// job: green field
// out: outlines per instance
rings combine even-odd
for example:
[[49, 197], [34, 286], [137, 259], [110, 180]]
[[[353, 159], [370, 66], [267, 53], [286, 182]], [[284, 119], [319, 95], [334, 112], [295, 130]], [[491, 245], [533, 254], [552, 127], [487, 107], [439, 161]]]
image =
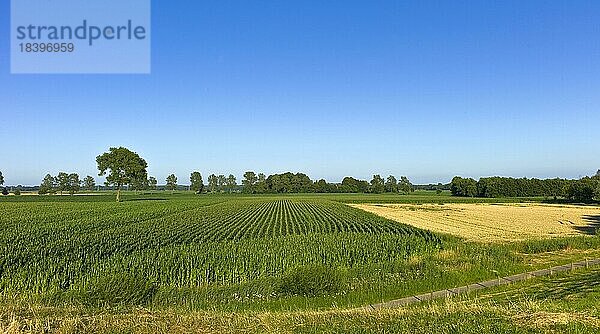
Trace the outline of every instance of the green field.
[[[467, 243], [455, 237], [440, 235], [391, 221], [351, 207], [344, 203], [424, 203], [473, 202], [489, 200], [457, 198], [428, 192], [418, 192], [413, 195], [263, 195], [259, 196], [174, 194], [158, 193], [126, 193], [124, 203], [115, 203], [112, 194], [85, 196], [26, 196], [5, 198], [0, 201], [0, 299], [5, 318], [0, 319], [7, 326], [9, 310], [20, 310], [28, 307], [49, 309], [64, 315], [74, 312], [78, 315], [109, 311], [115, 314], [130, 314], [131, 310], [140, 308], [158, 314], [198, 314], [204, 312], [265, 312], [325, 312], [345, 309], [465, 284], [599, 255], [600, 238], [594, 237], [579, 237], [495, 245]], [[495, 201], [540, 201], [530, 198]], [[361, 321], [359, 316], [347, 322]]]

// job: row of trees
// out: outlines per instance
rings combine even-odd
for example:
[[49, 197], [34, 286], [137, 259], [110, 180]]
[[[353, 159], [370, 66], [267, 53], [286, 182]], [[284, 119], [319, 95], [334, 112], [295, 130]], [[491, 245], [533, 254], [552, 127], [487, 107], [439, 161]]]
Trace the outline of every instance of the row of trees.
[[61, 172], [54, 176], [47, 174], [42, 181], [39, 188], [38, 193], [42, 195], [45, 194], [51, 194], [60, 193], [61, 195], [66, 192], [72, 195], [82, 189], [90, 191], [94, 190], [95, 186], [95, 179], [91, 176], [86, 176], [82, 181], [77, 173], [69, 173]]
[[[600, 199], [600, 169], [595, 176], [583, 178], [579, 180], [553, 179], [542, 180], [538, 179], [496, 177], [482, 178], [477, 181], [471, 178], [454, 177], [450, 185], [450, 190], [454, 196], [483, 197], [529, 197], [533, 196], [562, 197], [576, 201], [587, 202]], [[341, 184], [331, 184], [322, 179], [314, 182], [304, 173], [292, 173], [274, 174], [267, 177], [262, 173], [257, 174], [251, 170], [244, 174], [242, 190], [247, 193], [302, 193], [307, 192], [328, 193], [385, 193], [412, 192], [415, 188], [404, 175], [398, 180], [392, 174], [384, 180], [380, 175], [374, 175], [370, 182], [349, 177], [344, 178]], [[137, 154], [123, 147], [111, 149], [96, 158], [100, 176], [106, 176], [105, 184], [116, 187], [119, 202], [121, 188], [126, 185], [135, 190], [157, 189], [157, 178], [147, 176], [147, 162]], [[39, 188], [39, 194], [62, 192], [74, 193], [82, 189], [93, 190], [96, 182], [90, 175], [80, 182], [78, 174], [61, 172], [55, 177], [47, 174]], [[236, 178], [232, 175], [227, 176], [211, 174], [208, 179], [208, 191], [212, 192], [227, 191], [231, 192], [237, 188]], [[198, 193], [203, 193], [205, 189], [201, 173], [195, 171], [190, 176], [191, 189]], [[177, 190], [177, 177], [172, 173], [166, 180], [166, 190]], [[0, 171], [0, 186], [4, 184], [4, 177]]]
[[560, 197], [579, 202], [591, 202], [595, 199], [600, 201], [600, 169], [595, 176], [587, 177], [577, 180], [559, 179], [561, 178], [548, 179], [497, 177], [482, 178], [477, 181], [471, 178], [453, 177], [451, 184], [450, 189], [453, 196], [474, 197], [485, 197], [489, 198], [504, 197], [530, 197], [539, 196], [556, 198]]
[[244, 174], [244, 179], [242, 180], [243, 192], [248, 193], [380, 193], [389, 192], [394, 193], [401, 192], [408, 193], [414, 191], [414, 188], [407, 177], [402, 176], [399, 182], [392, 174], [385, 180], [379, 175], [374, 175], [370, 182], [349, 177], [344, 178], [341, 184], [328, 183], [323, 179], [313, 182], [306, 174], [300, 173], [294, 174], [290, 172], [279, 174], [274, 174], [267, 177], [262, 173], [257, 174], [253, 171], [249, 171]]
[[236, 189], [237, 185], [237, 179], [231, 174], [228, 176], [211, 174], [208, 178], [208, 190], [211, 192], [232, 192]]
[[[400, 192], [407, 193], [414, 191], [414, 187], [406, 177], [402, 176], [399, 182], [392, 174], [385, 180], [379, 175], [374, 175], [371, 182], [346, 177], [341, 184], [327, 183], [324, 179], [314, 182], [305, 174], [301, 173], [294, 174], [290, 172], [266, 176], [266, 174], [249, 171], [244, 173], [241, 185], [242, 192], [250, 194], [273, 193], [368, 193]], [[197, 193], [209, 192], [213, 193], [222, 192], [230, 193], [239, 189], [236, 178], [232, 173], [228, 176], [211, 174], [207, 180], [209, 185], [204, 185], [202, 174], [197, 171], [190, 173], [190, 185], [189, 189]], [[178, 178], [174, 173], [166, 178], [166, 190], [176, 190]], [[151, 176], [147, 186], [141, 188], [133, 187], [130, 189], [139, 190], [156, 189], [156, 180]]]
[[[262, 173], [257, 174], [252, 171], [247, 171], [242, 182], [242, 190], [246, 193], [380, 193], [388, 192], [395, 193], [401, 192], [408, 193], [414, 191], [414, 187], [406, 177], [402, 176], [399, 182], [392, 174], [384, 180], [380, 175], [374, 175], [372, 181], [359, 180], [349, 177], [344, 178], [341, 184], [331, 184], [322, 179], [314, 182], [304, 173], [292, 173], [274, 174], [267, 177]], [[151, 190], [157, 188], [157, 179], [147, 175], [147, 162], [136, 153], [123, 147], [113, 148], [100, 155], [96, 159], [100, 176], [106, 176], [105, 186], [114, 186], [117, 191], [117, 201], [120, 201], [121, 189], [125, 186], [132, 190]], [[90, 191], [94, 189], [95, 183], [93, 177], [88, 176], [81, 182], [78, 174], [61, 172], [57, 176], [45, 175], [39, 190], [39, 194], [50, 194], [67, 192], [74, 194], [82, 189]], [[208, 188], [205, 188], [201, 172], [193, 171], [190, 176], [190, 189], [198, 193], [202, 193], [206, 190], [212, 192], [233, 192], [237, 187], [237, 179], [232, 175], [227, 176], [211, 174], [208, 178]], [[174, 191], [178, 188], [176, 175], [172, 174], [166, 178], [166, 189]]]
[[[341, 184], [327, 183], [324, 179], [314, 182], [305, 174], [301, 173], [294, 174], [290, 172], [266, 176], [266, 174], [249, 171], [244, 174], [241, 186], [242, 192], [250, 194], [273, 193], [383, 193], [387, 192], [396, 193], [400, 192], [407, 193], [414, 191], [414, 187], [406, 177], [402, 176], [399, 182], [392, 174], [385, 180], [379, 175], [374, 175], [371, 182], [355, 179], [351, 177], [346, 177]], [[197, 193], [209, 192], [213, 193], [222, 192], [230, 193], [239, 189], [236, 178], [232, 173], [228, 176], [211, 174], [208, 178], [208, 186], [204, 185], [202, 174], [197, 171], [190, 173], [190, 185], [189, 189]], [[129, 187], [133, 190], [153, 190], [157, 188], [155, 178], [150, 177], [146, 183], [137, 183]], [[171, 174], [166, 179], [165, 189], [173, 191], [178, 188], [178, 179], [175, 174]]]

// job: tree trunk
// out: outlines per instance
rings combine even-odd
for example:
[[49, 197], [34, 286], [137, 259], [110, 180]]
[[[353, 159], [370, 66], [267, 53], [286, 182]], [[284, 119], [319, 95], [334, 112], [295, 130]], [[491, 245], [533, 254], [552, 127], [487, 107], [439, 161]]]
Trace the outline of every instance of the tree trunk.
[[120, 194], [121, 186], [119, 185], [117, 185], [117, 192], [116, 201], [119, 202], [120, 202]]

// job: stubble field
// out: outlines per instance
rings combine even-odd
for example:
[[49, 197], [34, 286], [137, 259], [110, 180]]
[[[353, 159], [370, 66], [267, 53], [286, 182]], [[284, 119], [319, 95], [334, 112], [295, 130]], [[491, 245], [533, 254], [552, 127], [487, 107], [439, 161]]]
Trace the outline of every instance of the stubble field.
[[350, 204], [354, 207], [405, 224], [432, 231], [458, 236], [469, 241], [486, 242], [498, 242], [521, 241], [534, 239], [563, 237], [595, 234], [595, 229], [600, 223], [600, 207], [594, 206], [559, 205], [534, 203], [470, 204], [452, 203], [448, 204]]

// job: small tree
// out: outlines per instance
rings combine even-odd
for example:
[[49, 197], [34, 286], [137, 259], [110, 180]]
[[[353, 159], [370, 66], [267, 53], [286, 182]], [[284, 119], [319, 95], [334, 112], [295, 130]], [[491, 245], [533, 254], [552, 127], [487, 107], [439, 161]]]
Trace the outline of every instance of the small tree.
[[148, 179], [148, 181], [149, 189], [154, 190], [158, 189], [157, 188], [157, 179], [155, 177], [151, 176]]
[[96, 158], [99, 171], [99, 176], [105, 176], [108, 172], [108, 176], [106, 177], [107, 183], [117, 186], [117, 194], [116, 198], [117, 202], [120, 202], [120, 195], [121, 187], [129, 184], [134, 180], [147, 177], [147, 164], [145, 160], [141, 158], [138, 154], [122, 147], [117, 148], [111, 147], [108, 152], [101, 155]]
[[68, 191], [69, 189], [69, 185], [70, 181], [69, 178], [69, 174], [68, 174], [64, 172], [59, 172], [59, 173], [55, 179], [56, 180], [57, 188], [58, 192], [62, 195], [64, 191]]
[[370, 184], [372, 193], [383, 193], [385, 189], [384, 182], [383, 178], [379, 175], [373, 175], [373, 179], [372, 179]]
[[226, 182], [228, 192], [230, 192], [230, 194], [237, 185], [236, 179], [234, 175], [231, 174], [227, 177]]
[[257, 175], [256, 192], [259, 193], [266, 193], [268, 190], [268, 186], [266, 182], [266, 176], [264, 173], [260, 173]]
[[218, 178], [215, 174], [211, 174], [208, 178], [208, 185], [210, 192], [216, 192], [218, 188]]
[[389, 175], [386, 180], [385, 187], [386, 191], [389, 192], [395, 193], [398, 192], [398, 184], [397, 180], [393, 175]]
[[2, 195], [7, 196], [9, 195], [9, 192], [7, 188], [5, 187], [3, 187], [2, 190]]
[[191, 173], [190, 178], [190, 190], [191, 190], [198, 194], [203, 192], [204, 186], [202, 176], [200, 172], [196, 171], [195, 171]]
[[244, 179], [242, 180], [243, 190], [244, 193], [252, 193], [256, 192], [256, 184], [258, 180], [257, 175], [252, 171], [248, 171], [243, 174]]
[[41, 184], [38, 192], [40, 195], [49, 194], [53, 194], [55, 191], [54, 186], [55, 188], [55, 179], [49, 174], [47, 174], [44, 178]]
[[227, 183], [227, 178], [223, 175], [218, 175], [217, 178], [217, 186], [219, 191], [221, 192], [225, 190]]
[[88, 191], [93, 191], [95, 187], [95, 181], [93, 177], [88, 175], [84, 178], [83, 183], [84, 189]]
[[21, 189], [22, 187], [23, 186], [19, 185], [13, 190], [13, 194], [16, 196], [20, 196], [21, 194]]
[[412, 184], [406, 176], [401, 176], [401, 178], [398, 185], [400, 191], [401, 191], [407, 194], [414, 191], [414, 188]]
[[177, 178], [173, 173], [166, 178], [166, 188], [167, 190], [171, 190], [172, 192], [177, 189]]
[[68, 176], [68, 182], [67, 189], [69, 192], [71, 196], [80, 190], [80, 184], [79, 175], [75, 173], [73, 173]]

